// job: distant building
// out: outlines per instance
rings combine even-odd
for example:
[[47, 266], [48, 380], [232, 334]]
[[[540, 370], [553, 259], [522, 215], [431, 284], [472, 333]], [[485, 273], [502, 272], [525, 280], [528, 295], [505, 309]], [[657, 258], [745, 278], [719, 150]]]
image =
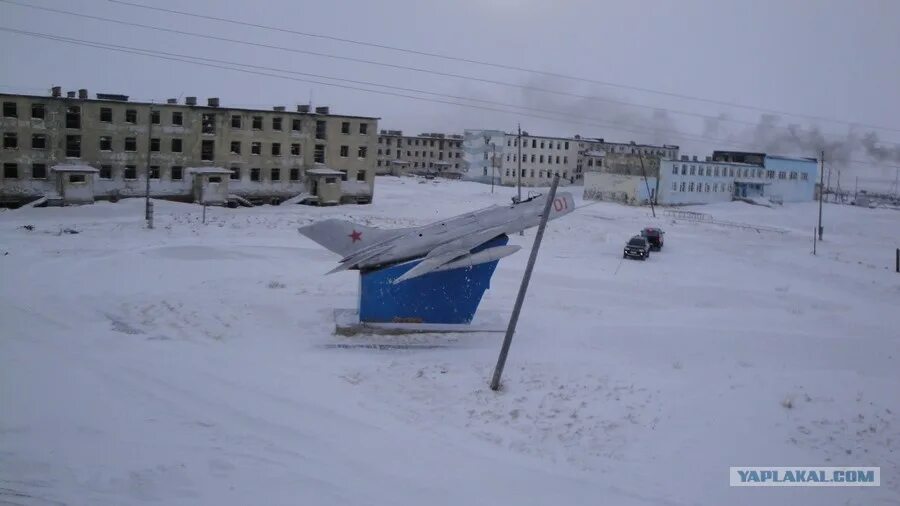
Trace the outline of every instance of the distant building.
[[680, 160], [665, 160], [661, 162], [659, 204], [698, 204], [728, 201], [738, 198], [763, 198], [778, 202], [796, 202], [813, 200], [815, 191], [815, 182], [818, 172], [817, 160], [810, 158], [794, 158], [760, 153], [716, 151], [704, 160], [682, 156]]
[[432, 133], [423, 133], [416, 136], [405, 136], [401, 130], [381, 130], [379, 134], [376, 158], [376, 173], [381, 174], [403, 175], [408, 173], [419, 174], [429, 174], [457, 179], [461, 177], [465, 170], [465, 159], [463, 155], [463, 136], [454, 134]]
[[673, 145], [660, 145], [638, 144], [634, 142], [624, 143], [607, 142], [603, 139], [582, 139], [583, 150], [581, 151], [580, 166], [584, 168], [584, 198], [599, 200], [611, 200], [634, 204], [658, 201], [660, 164], [664, 160], [678, 157], [680, 147]]
[[[0, 94], [3, 110], [0, 119], [4, 147], [0, 152], [0, 204], [15, 205], [44, 196], [59, 196], [63, 176], [70, 195], [81, 193], [75, 186], [83, 183], [99, 199], [144, 195], [149, 175], [151, 196], [185, 200], [195, 199], [189, 168], [226, 168], [228, 192], [247, 199], [269, 201], [287, 198], [310, 190], [309, 169], [324, 168], [339, 171], [342, 201], [370, 201], [373, 196], [377, 118], [331, 114], [328, 107], [298, 106], [296, 112], [277, 106], [270, 110], [221, 107], [217, 98], [209, 98], [206, 106], [198, 105], [195, 97], [187, 97], [183, 104], [172, 98], [163, 104], [129, 101], [125, 95], [98, 94], [92, 100], [85, 89], [63, 95], [57, 86], [50, 96]], [[72, 167], [94, 168], [96, 172], [73, 171]], [[215, 184], [220, 175], [206, 177]]]
[[577, 184], [582, 182], [587, 171], [613, 171], [618, 174], [641, 173], [639, 164], [642, 157], [648, 175], [655, 175], [660, 157], [677, 156], [678, 147], [608, 142], [603, 139], [582, 138], [579, 134], [571, 137], [535, 136], [522, 131], [521, 160], [518, 133], [506, 133], [494, 130], [466, 130], [466, 155], [469, 169], [465, 179], [489, 182], [492, 159], [497, 182], [504, 185], [516, 185], [520, 178], [524, 186], [547, 186], [554, 174], [559, 174], [563, 184]]

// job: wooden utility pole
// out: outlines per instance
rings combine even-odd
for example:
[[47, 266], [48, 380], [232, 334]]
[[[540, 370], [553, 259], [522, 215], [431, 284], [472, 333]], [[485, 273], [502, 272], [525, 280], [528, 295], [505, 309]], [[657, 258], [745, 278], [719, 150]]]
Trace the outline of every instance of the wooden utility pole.
[[650, 189], [645, 170], [642, 153], [639, 150], [639, 158], [641, 166], [642, 171], [642, 175], [644, 180], [648, 195], [648, 199], [651, 207], [651, 211], [654, 218], [656, 217], [653, 199], [654, 196], [650, 194]]
[[[518, 151], [517, 174], [517, 202], [521, 202], [521, 189], [522, 157], [522, 141], [521, 126], [522, 125], [518, 124], [517, 145]], [[520, 236], [524, 236], [524, 229], [519, 234]]]
[[153, 111], [151, 107], [148, 111], [148, 124], [147, 147], [146, 174], [145, 197], [145, 218], [148, 228], [153, 229], [153, 224], [150, 197], [151, 158], [152, 130]]
[[518, 153], [517, 176], [517, 201], [521, 202], [521, 178], [522, 168], [521, 170], [522, 162], [522, 140], [521, 127], [519, 123], [518, 128]]
[[554, 201], [560, 177], [557, 173], [553, 178], [535, 238], [531, 252], [508, 326], [490, 385], [491, 390], [499, 391], [502, 374], [507, 358], [511, 343], [530, 280], [539, 249], [552, 206]]
[[824, 150], [821, 151], [820, 168], [820, 187], [819, 198], [818, 221], [818, 233], [819, 241], [821, 241], [823, 233], [822, 218], [822, 207], [824, 191], [824, 156], [825, 158]]

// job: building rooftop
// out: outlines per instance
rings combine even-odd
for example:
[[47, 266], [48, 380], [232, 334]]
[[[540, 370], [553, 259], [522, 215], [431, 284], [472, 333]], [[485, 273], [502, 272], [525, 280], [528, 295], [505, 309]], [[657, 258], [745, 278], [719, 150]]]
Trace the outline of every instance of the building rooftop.
[[793, 161], [812, 162], [818, 162], [818, 158], [804, 157], [795, 157], [779, 155], [774, 155], [766, 154], [765, 156], [768, 158]]
[[296, 111], [252, 108], [232, 107], [225, 105], [212, 106], [200, 104], [172, 103], [137, 101], [128, 101], [126, 95], [120, 95], [97, 93], [94, 99], [88, 98], [57, 96], [0, 93], [1, 97], [19, 97], [31, 99], [85, 102], [111, 103], [118, 104], [129, 104], [143, 106], [178, 108], [193, 108], [215, 110], [222, 110], [269, 113], [310, 116], [327, 116], [360, 119], [375, 120], [382, 119], [378, 117], [372, 117], [330, 113], [322, 113], [311, 111], [304, 112]]

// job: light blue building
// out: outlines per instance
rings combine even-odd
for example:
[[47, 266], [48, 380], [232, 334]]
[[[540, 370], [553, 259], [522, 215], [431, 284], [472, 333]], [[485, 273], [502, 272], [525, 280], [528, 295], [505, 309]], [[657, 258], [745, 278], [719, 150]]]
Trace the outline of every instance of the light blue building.
[[765, 195], [771, 199], [786, 202], [796, 202], [809, 201], [815, 199], [815, 186], [818, 175], [818, 161], [814, 158], [799, 158], [771, 155], [766, 155], [764, 165], [766, 172], [766, 181], [772, 182]]
[[762, 198], [777, 202], [797, 202], [814, 200], [815, 182], [818, 175], [817, 159], [779, 156], [759, 153], [715, 151], [713, 156], [702, 160], [682, 156], [680, 160], [663, 160], [660, 164], [660, 175], [659, 204], [701, 204], [742, 199]]

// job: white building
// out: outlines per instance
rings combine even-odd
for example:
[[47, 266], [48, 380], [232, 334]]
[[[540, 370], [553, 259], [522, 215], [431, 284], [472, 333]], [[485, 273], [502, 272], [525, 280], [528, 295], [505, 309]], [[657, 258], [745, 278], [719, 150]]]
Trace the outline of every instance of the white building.
[[762, 172], [762, 168], [742, 163], [715, 161], [710, 157], [700, 161], [695, 157], [682, 156], [680, 160], [663, 160], [660, 165], [660, 185], [658, 203], [663, 204], [700, 204], [732, 201], [735, 180], [746, 170], [749, 178], [756, 176], [757, 169]]
[[505, 155], [506, 133], [498, 130], [466, 129], [464, 133], [463, 149], [466, 171], [462, 179], [481, 182], [490, 183], [493, 176], [495, 183], [500, 184], [498, 170], [500, 159]]
[[[779, 202], [806, 201], [814, 198], [814, 182], [817, 175], [816, 159], [783, 157], [761, 153], [716, 152], [713, 157], [708, 157], [704, 160], [682, 156], [680, 160], [662, 160], [660, 167], [659, 204], [698, 204], [729, 201], [735, 198], [764, 198]], [[730, 161], [736, 159], [745, 160], [752, 163], [741, 163]], [[736, 158], [735, 154], [744, 155]]]

